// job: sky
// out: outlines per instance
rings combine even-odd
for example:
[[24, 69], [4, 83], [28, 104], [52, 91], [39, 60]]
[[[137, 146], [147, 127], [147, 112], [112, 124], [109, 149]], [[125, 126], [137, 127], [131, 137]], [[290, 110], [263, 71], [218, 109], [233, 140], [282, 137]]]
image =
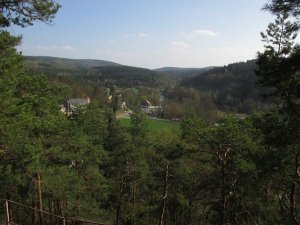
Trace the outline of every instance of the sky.
[[79, 59], [97, 59], [111, 61], [126, 65], [153, 69], [167, 66], [178, 67], [190, 67], [197, 68], [209, 66], [222, 66], [231, 63], [249, 60], [255, 58], [258, 51], [263, 51], [263, 45], [261, 41], [260, 32], [266, 30], [268, 24], [275, 19], [269, 13], [260, 9], [268, 0], [57, 0], [61, 7], [52, 25], [41, 23], [36, 23], [32, 26], [24, 28], [11, 27], [10, 31], [16, 35], [22, 35], [23, 40], [18, 49], [25, 55], [36, 56], [50, 56]]

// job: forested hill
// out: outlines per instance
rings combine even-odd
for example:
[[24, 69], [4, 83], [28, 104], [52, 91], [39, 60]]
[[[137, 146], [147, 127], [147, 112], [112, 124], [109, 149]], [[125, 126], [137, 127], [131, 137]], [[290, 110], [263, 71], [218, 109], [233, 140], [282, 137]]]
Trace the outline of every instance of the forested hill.
[[160, 73], [165, 73], [170, 75], [176, 78], [181, 78], [194, 76], [205, 72], [215, 67], [194, 68], [189, 68], [171, 67], [164, 67], [162, 68], [154, 69], [154, 71], [156, 71]]
[[44, 73], [51, 80], [58, 80], [63, 83], [68, 83], [70, 79], [75, 80], [79, 83], [91, 83], [100, 86], [107, 86], [116, 85], [119, 87], [134, 87], [139, 86], [158, 87], [166, 83], [166, 76], [157, 73], [157, 72], [147, 69], [122, 65], [108, 61], [98, 60], [85, 60], [69, 59], [50, 57], [31, 57], [27, 56], [26, 58], [27, 71], [35, 73]]
[[219, 106], [223, 110], [235, 111], [242, 112], [248, 112], [254, 109], [261, 110], [264, 104], [261, 103], [265, 100], [261, 96], [262, 90], [256, 83], [256, 77], [255, 72], [256, 64], [256, 60], [249, 60], [249, 61], [230, 64], [226, 66], [222, 67], [216, 67], [193, 77], [189, 77], [185, 78], [181, 81], [180, 85], [184, 87], [192, 87], [198, 89], [202, 91], [206, 91], [211, 92], [214, 99], [215, 104]]
[[73, 59], [63, 58], [44, 56], [25, 56], [26, 62], [30, 67], [39, 68], [43, 69], [51, 67], [63, 69], [87, 68], [90, 68], [100, 66], [121, 66], [120, 64], [108, 61], [102, 60], [82, 59]]
[[51, 82], [63, 84], [67, 85], [78, 95], [85, 93], [86, 94], [92, 95], [94, 89], [101, 87], [110, 87], [114, 85], [120, 88], [145, 87], [165, 89], [179, 82], [179, 86], [184, 88], [191, 87], [205, 92], [209, 92], [215, 105], [222, 111], [248, 113], [265, 109], [266, 103], [262, 97], [262, 91], [256, 83], [256, 77], [255, 72], [256, 64], [256, 60], [250, 60], [246, 62], [233, 63], [223, 67], [191, 68], [185, 68], [167, 67], [155, 70], [141, 68], [122, 65], [116, 63], [100, 60], [83, 60], [69, 59], [50, 57], [26, 57], [27, 70], [32, 74], [42, 73], [46, 75]]

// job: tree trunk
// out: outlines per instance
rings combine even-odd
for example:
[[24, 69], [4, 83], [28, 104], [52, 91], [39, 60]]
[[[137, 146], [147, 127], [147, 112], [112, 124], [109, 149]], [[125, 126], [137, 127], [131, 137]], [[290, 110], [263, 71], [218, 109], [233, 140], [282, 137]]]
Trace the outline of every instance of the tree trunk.
[[225, 172], [227, 161], [227, 156], [231, 149], [229, 145], [227, 148], [222, 151], [221, 149], [218, 149], [217, 154], [220, 163], [221, 169], [220, 171], [221, 175], [220, 181], [221, 185], [220, 190], [220, 204], [219, 208], [220, 212], [220, 225], [225, 225], [226, 223], [226, 200], [227, 202], [226, 195], [226, 170]]
[[225, 225], [225, 211], [226, 207], [225, 190], [225, 164], [226, 163], [222, 162], [221, 173], [221, 194], [220, 192], [221, 196], [220, 211], [220, 218], [221, 216], [220, 220], [220, 225]]
[[32, 200], [32, 206], [33, 210], [32, 208], [31, 219], [32, 222], [30, 223], [33, 225], [35, 225], [36, 219], [36, 211], [33, 209], [37, 206], [35, 206], [35, 202], [36, 201]]
[[164, 193], [163, 197], [162, 206], [160, 218], [159, 225], [163, 225], [164, 221], [164, 217], [166, 204], [166, 200], [168, 195], [168, 189], [169, 185], [168, 181], [169, 173], [169, 166], [167, 163], [165, 177]]
[[[49, 212], [52, 214], [55, 214], [54, 210], [54, 206], [53, 199], [52, 201], [50, 197], [49, 196], [48, 201]], [[50, 217], [50, 222], [49, 220], [50, 224], [51, 225], [55, 225], [54, 222], [54, 217], [52, 215], [48, 216]]]
[[[66, 217], [67, 216], [65, 210], [67, 207], [66, 200], [64, 199], [60, 199], [59, 205], [60, 209], [60, 213], [62, 217]], [[63, 219], [59, 219], [59, 224], [65, 225], [63, 224], [68, 222], [67, 221], [66, 219], [61, 220]]]
[[9, 225], [10, 223], [10, 219], [9, 206], [9, 202], [7, 201], [5, 201], [4, 205], [5, 203], [5, 219], [6, 225]]
[[298, 176], [299, 162], [300, 151], [299, 149], [295, 157], [295, 169], [293, 177], [293, 179], [290, 190], [289, 207], [289, 209], [290, 219], [293, 225], [299, 225], [299, 223], [296, 218], [296, 210], [297, 206], [296, 203], [296, 196], [297, 190], [296, 192], [297, 186], [297, 182], [299, 175]]
[[133, 205], [133, 209], [132, 216], [131, 222], [132, 220], [132, 225], [135, 225], [136, 223], [136, 187], [137, 186], [133, 185], [132, 189], [132, 193], [133, 197], [132, 195], [133, 203], [132, 201]]
[[123, 186], [123, 182], [121, 181], [119, 185], [119, 201], [117, 206], [116, 219], [115, 224], [118, 225], [119, 225], [120, 221], [121, 206], [122, 202], [122, 196]]
[[[40, 174], [37, 174], [36, 186], [37, 190], [38, 200], [38, 209], [41, 210], [43, 210], [42, 202], [42, 198], [41, 183], [41, 178]], [[40, 225], [44, 225], [44, 222], [43, 213], [40, 211], [39, 214]]]

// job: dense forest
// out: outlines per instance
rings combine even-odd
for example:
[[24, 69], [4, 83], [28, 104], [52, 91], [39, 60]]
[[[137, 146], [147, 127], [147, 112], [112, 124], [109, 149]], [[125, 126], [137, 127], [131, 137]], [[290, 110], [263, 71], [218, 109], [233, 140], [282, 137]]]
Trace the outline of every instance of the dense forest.
[[[111, 64], [105, 66], [87, 65], [93, 69], [80, 68], [89, 75], [73, 74], [74, 68], [65, 68], [65, 74], [58, 74], [59, 69], [39, 62], [35, 69], [29, 69], [24, 58], [16, 49], [22, 38], [11, 35], [6, 28], [12, 25], [26, 26], [38, 21], [50, 23], [61, 6], [51, 0], [40, 1], [8, 0], [0, 3], [0, 197], [3, 208], [0, 212], [0, 224], [63, 225], [95, 224], [136, 225], [215, 225], [300, 224], [300, 48], [294, 41], [299, 30], [300, 1], [270, 0], [264, 8], [277, 16], [276, 20], [269, 25], [262, 38], [266, 44], [264, 52], [260, 52], [256, 60], [212, 69], [176, 84], [167, 86], [159, 81], [160, 77], [153, 71]], [[131, 99], [134, 107], [151, 96], [153, 103], [163, 92], [166, 104], [165, 118], [180, 118], [180, 129], [163, 128], [154, 132], [148, 129], [147, 116], [136, 108], [132, 113], [130, 127], [124, 127], [116, 117], [114, 102], [106, 102], [107, 90], [116, 99], [121, 93]], [[65, 97], [91, 90], [92, 86], [95, 95], [90, 104], [77, 108], [70, 114], [63, 114], [58, 106]], [[262, 95], [268, 99], [268, 106], [262, 112], [260, 106], [253, 106], [257, 112], [249, 114], [254, 110], [245, 109], [245, 102], [254, 100], [257, 105]], [[245, 118], [236, 117], [234, 112], [249, 112]], [[39, 66], [49, 68], [45, 71], [39, 70]]]
[[25, 57], [27, 71], [34, 74], [39, 73], [43, 73], [51, 80], [56, 80], [65, 83], [69, 83], [70, 78], [79, 83], [88, 83], [95, 86], [102, 87], [110, 87], [115, 85], [121, 88], [126, 88], [142, 86], [151, 87], [162, 87], [165, 83], [169, 81], [167, 76], [148, 69], [126, 66], [111, 62], [100, 60], [79, 60], [49, 57]]
[[192, 87], [202, 91], [211, 93], [214, 102], [221, 110], [234, 112], [247, 113], [255, 112], [265, 110], [268, 106], [270, 102], [263, 97], [265, 90], [257, 84], [257, 79], [255, 71], [257, 69], [256, 60], [250, 60], [250, 61], [231, 64], [223, 67], [217, 67], [196, 76], [186, 78], [181, 81], [180, 85], [184, 87]]
[[173, 78], [181, 79], [187, 77], [195, 76], [207, 71], [215, 67], [194, 68], [188, 68], [170, 67], [162, 67], [164, 68], [160, 68], [153, 70], [158, 72], [161, 74], [167, 74], [172, 75]]

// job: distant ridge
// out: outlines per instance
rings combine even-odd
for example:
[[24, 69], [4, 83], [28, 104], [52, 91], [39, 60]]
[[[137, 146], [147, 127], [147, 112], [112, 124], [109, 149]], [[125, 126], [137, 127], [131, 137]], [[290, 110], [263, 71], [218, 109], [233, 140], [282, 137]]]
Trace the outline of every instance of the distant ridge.
[[190, 68], [174, 67], [165, 67], [154, 69], [156, 71], [178, 71], [176, 70], [180, 71], [193, 70], [197, 71], [202, 70], [208, 70], [214, 68], [214, 66], [209, 66], [211, 67], [195, 68]]
[[195, 76], [210, 70], [211, 69], [216, 68], [212, 66], [211, 67], [195, 68], [189, 68], [171, 67], [166, 67], [155, 69], [153, 70], [160, 73], [166, 73], [170, 75], [172, 75], [176, 77], [181, 78]]
[[27, 65], [31, 67], [31, 68], [50, 67], [60, 68], [65, 69], [84, 68], [86, 69], [95, 67], [114, 66], [123, 66], [120, 64], [104, 60], [86, 59], [72, 59], [55, 57], [43, 56], [25, 56], [26, 61]]
[[169, 83], [168, 77], [155, 71], [143, 68], [122, 65], [117, 63], [103, 60], [83, 59], [73, 59], [53, 57], [43, 56], [25, 56], [26, 70], [31, 74], [37, 74], [41, 73], [47, 76], [51, 80], [56, 80], [57, 82], [70, 83], [79, 81], [84, 87], [84, 84], [92, 84], [98, 87], [110, 87], [115, 84], [117, 87], [126, 88], [142, 86], [151, 87], [158, 87], [163, 85], [163, 83]]

